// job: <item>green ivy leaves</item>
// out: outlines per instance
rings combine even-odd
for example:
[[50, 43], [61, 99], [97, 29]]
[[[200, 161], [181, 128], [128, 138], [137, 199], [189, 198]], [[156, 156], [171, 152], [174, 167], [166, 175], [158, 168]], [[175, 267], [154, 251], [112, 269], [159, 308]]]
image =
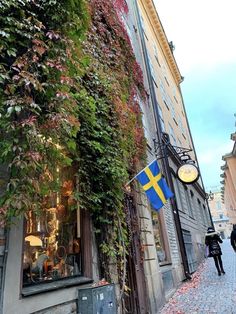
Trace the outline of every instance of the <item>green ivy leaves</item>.
[[[77, 168], [79, 188], [75, 190], [73, 195], [82, 208], [90, 210], [102, 253], [108, 256], [117, 257], [121, 256], [127, 248], [128, 242], [124, 208], [124, 185], [135, 170], [136, 162], [145, 157], [145, 144], [137, 95], [144, 95], [142, 76], [126, 32], [112, 1], [100, 0], [52, 0], [34, 1], [0, 0], [1, 15], [0, 50], [0, 161], [9, 164], [10, 177], [7, 191], [0, 201], [0, 218], [10, 221], [12, 217], [22, 215], [29, 210], [42, 211], [41, 205], [43, 198], [49, 191], [58, 189], [57, 183], [53, 175], [56, 167], [64, 167], [72, 165]], [[45, 168], [49, 173], [45, 176]]]

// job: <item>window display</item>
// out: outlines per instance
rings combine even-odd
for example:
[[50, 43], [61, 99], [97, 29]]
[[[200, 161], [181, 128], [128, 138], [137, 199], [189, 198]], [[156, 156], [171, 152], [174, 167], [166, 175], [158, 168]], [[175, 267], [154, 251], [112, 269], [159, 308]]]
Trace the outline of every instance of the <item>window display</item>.
[[152, 218], [154, 235], [154, 239], [157, 252], [158, 261], [161, 262], [167, 261], [166, 260], [166, 255], [162, 238], [161, 230], [160, 225], [158, 214], [158, 213], [153, 211], [152, 214]]
[[24, 254], [23, 259], [23, 286], [50, 281], [77, 275], [81, 275], [81, 250], [80, 227], [77, 223], [79, 216], [78, 209], [75, 209], [76, 205], [72, 195], [76, 180], [68, 178], [73, 178], [71, 171], [67, 169], [63, 173], [58, 176], [59, 189], [50, 193], [44, 198], [43, 205], [43, 213], [39, 215], [32, 211], [29, 212], [25, 222]]

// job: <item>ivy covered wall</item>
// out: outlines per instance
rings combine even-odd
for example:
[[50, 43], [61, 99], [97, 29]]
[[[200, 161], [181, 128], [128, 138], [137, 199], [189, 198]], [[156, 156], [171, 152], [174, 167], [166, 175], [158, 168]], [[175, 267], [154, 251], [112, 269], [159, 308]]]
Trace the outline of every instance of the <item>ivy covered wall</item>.
[[[141, 70], [135, 59], [131, 44], [120, 16], [127, 13], [127, 7], [124, 0], [109, 1], [105, 0], [26, 0], [0, 0], [0, 22], [1, 26], [0, 34], [0, 162], [9, 165], [10, 177], [5, 195], [0, 199], [0, 210], [1, 226], [7, 226], [13, 217], [21, 216], [31, 210], [39, 213], [43, 212], [42, 200], [49, 192], [57, 189], [55, 168], [73, 166], [76, 171], [78, 186], [73, 193], [73, 197], [80, 207], [90, 211], [102, 254], [116, 258], [123, 255], [128, 242], [124, 209], [124, 185], [136, 171], [137, 163], [145, 159], [145, 143], [138, 100], [145, 97]], [[71, 210], [76, 209], [72, 202]]]

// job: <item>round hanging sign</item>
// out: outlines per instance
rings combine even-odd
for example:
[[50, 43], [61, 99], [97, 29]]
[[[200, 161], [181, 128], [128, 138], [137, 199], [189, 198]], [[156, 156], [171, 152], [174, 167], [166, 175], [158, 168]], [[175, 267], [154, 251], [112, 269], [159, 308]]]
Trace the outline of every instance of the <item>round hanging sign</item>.
[[180, 181], [186, 184], [191, 184], [197, 181], [199, 177], [199, 171], [197, 167], [193, 164], [187, 163], [180, 166], [177, 171], [177, 176]]

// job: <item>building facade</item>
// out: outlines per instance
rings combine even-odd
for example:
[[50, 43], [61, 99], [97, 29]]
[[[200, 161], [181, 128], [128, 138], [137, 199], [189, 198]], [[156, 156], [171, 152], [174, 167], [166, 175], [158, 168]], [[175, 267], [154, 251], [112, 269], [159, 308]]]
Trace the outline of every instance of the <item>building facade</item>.
[[229, 222], [232, 226], [232, 224], [236, 224], [236, 133], [232, 133], [234, 134], [231, 134], [231, 139], [233, 142], [233, 148], [231, 153], [226, 154], [221, 158], [223, 159], [225, 163], [221, 168], [224, 172], [220, 176], [224, 179], [221, 181], [222, 185], [222, 190], [221, 188], [222, 194], [222, 198], [223, 202], [228, 214]]
[[[173, 44], [168, 42], [153, 2], [149, 0], [127, 1], [128, 9], [119, 13], [131, 42], [136, 58], [142, 69], [147, 96], [147, 101], [136, 95], [143, 114], [143, 124], [147, 145], [147, 163], [157, 158], [162, 172], [175, 195], [158, 213], [152, 209], [144, 193], [136, 182], [131, 183], [130, 190], [126, 191], [125, 206], [127, 213], [127, 227], [130, 238], [130, 247], [127, 255], [126, 274], [127, 285], [121, 287], [118, 281], [117, 263], [109, 264], [112, 280], [116, 287], [117, 305], [117, 313], [157, 313], [160, 308], [170, 297], [179, 285], [194, 272], [204, 256], [204, 234], [211, 221], [201, 178], [190, 186], [179, 181], [176, 174], [178, 167], [182, 164], [181, 154], [187, 152], [197, 166], [197, 162], [180, 87], [182, 78], [173, 54]], [[45, 200], [45, 215], [39, 218], [30, 212], [26, 219], [15, 220], [9, 231], [1, 234], [0, 269], [2, 269], [1, 302], [4, 314], [20, 313], [51, 314], [55, 313], [66, 314], [78, 313], [78, 302], [84, 301], [78, 299], [78, 290], [92, 288], [92, 284], [101, 281], [100, 267], [101, 262], [98, 257], [98, 250], [92, 218], [89, 211], [78, 208], [75, 212], [70, 212], [72, 186], [76, 184], [72, 169], [65, 171], [58, 169], [60, 181], [60, 192], [53, 194]], [[7, 166], [1, 170], [1, 194], [6, 189], [8, 178]], [[123, 304], [119, 299], [126, 287], [127, 289]], [[98, 297], [103, 301], [103, 291]]]
[[223, 202], [222, 201], [222, 194], [219, 190], [213, 192], [213, 191], [209, 193], [209, 198], [208, 200], [214, 226], [216, 231], [220, 234], [222, 239], [226, 239], [229, 238], [232, 230], [232, 222], [231, 224], [228, 216], [228, 212]]
[[[163, 209], [159, 215], [163, 215], [163, 220], [160, 224], [160, 231], [163, 235], [160, 251], [168, 258], [168, 246], [170, 251], [169, 258], [169, 262], [171, 266], [165, 265], [159, 260], [160, 269], [172, 269], [172, 279], [176, 278], [174, 274], [173, 268], [181, 262], [184, 268], [183, 278], [189, 273], [194, 272], [203, 257], [204, 247], [204, 236], [208, 226], [213, 224], [212, 223], [205, 192], [201, 178], [195, 183], [190, 185], [181, 183], [177, 178], [176, 174], [177, 170], [181, 163], [180, 152], [188, 152], [188, 153], [197, 166], [197, 160], [187, 118], [180, 86], [183, 79], [179, 70], [173, 54], [173, 44], [169, 42], [166, 36], [153, 1], [138, 1], [138, 6], [139, 10], [142, 47], [147, 74], [149, 80], [150, 96], [154, 113], [154, 119], [158, 130], [155, 139], [156, 143], [155, 147], [162, 158], [164, 153], [169, 157], [163, 162], [160, 160], [164, 174], [167, 178], [169, 184], [175, 193], [175, 197], [171, 202], [171, 211]], [[175, 243], [174, 234], [167, 234], [174, 219], [175, 225], [175, 231], [178, 241], [178, 247], [172, 246]], [[151, 131], [145, 126], [149, 123], [144, 123], [147, 133]], [[175, 286], [177, 281], [173, 280], [172, 287]], [[162, 151], [163, 143], [166, 150]], [[165, 240], [168, 245], [165, 246]]]
[[173, 44], [169, 43], [162, 26], [155, 7], [153, 1], [127, 1], [129, 8], [129, 14], [122, 17], [132, 43], [136, 57], [142, 68], [148, 96], [148, 104], [140, 103], [143, 114], [143, 122], [147, 144], [148, 161], [150, 162], [156, 157], [163, 173], [175, 195], [174, 199], [170, 200], [158, 213], [152, 210], [145, 199], [145, 195], [139, 190], [139, 199], [138, 204], [143, 204], [139, 209], [139, 217], [141, 240], [144, 251], [143, 263], [150, 309], [151, 313], [156, 313], [162, 304], [170, 297], [182, 280], [189, 278], [189, 274], [194, 272], [204, 256], [204, 240], [206, 229], [212, 222], [204, 189], [201, 178], [195, 183], [191, 185], [184, 184], [179, 181], [176, 174], [178, 168], [182, 163], [179, 152], [187, 152], [197, 165], [196, 153], [195, 153], [182, 96], [180, 86], [183, 79], [179, 70], [173, 54]]

